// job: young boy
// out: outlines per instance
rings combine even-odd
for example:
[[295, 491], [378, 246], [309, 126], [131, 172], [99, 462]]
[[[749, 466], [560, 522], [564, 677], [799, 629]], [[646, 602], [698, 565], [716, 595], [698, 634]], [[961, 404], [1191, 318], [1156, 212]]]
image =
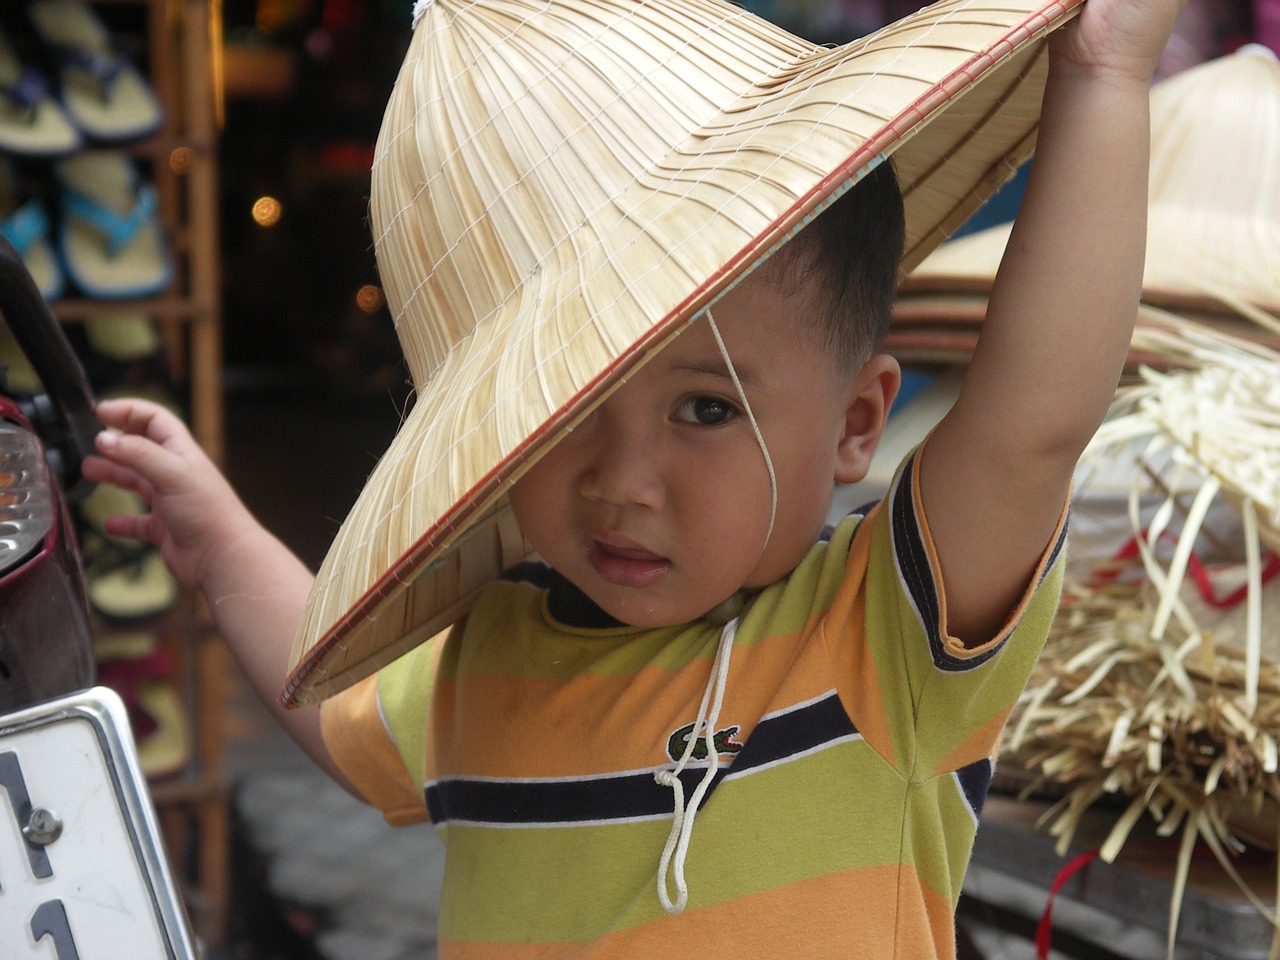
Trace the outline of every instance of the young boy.
[[899, 382], [897, 363], [875, 351], [886, 324], [901, 241], [901, 203], [889, 164], [881, 164], [772, 258], [732, 287], [544, 452], [507, 493], [521, 533], [544, 563], [522, 564], [482, 591], [448, 636], [418, 646], [315, 710], [283, 710], [276, 698], [313, 576], [247, 512], [177, 419], [142, 401], [103, 402], [99, 457], [85, 464], [90, 477], [140, 491], [152, 513], [110, 521], [111, 532], [155, 542], [179, 580], [202, 589], [238, 661], [289, 732], [330, 775], [398, 823], [431, 818], [448, 843], [439, 943], [444, 957], [643, 956], [673, 946], [715, 956], [953, 956], [953, 915], [1002, 724], [1034, 661], [1055, 608], [1069, 484], [1078, 455], [1108, 408], [1128, 346], [1143, 264], [1148, 84], [1182, 0], [1089, 0], [1079, 18], [1053, 37], [1035, 168], [959, 402], [903, 467], [883, 504], [822, 534], [833, 486], [865, 475]]

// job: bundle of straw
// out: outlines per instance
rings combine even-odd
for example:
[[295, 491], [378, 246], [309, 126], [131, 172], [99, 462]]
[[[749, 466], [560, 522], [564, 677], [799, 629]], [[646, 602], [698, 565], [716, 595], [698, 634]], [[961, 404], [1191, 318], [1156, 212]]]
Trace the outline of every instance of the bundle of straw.
[[[1042, 659], [1011, 721], [1001, 764], [1028, 777], [1026, 790], [1062, 797], [1045, 817], [1064, 854], [1086, 809], [1106, 798], [1127, 802], [1100, 853], [1112, 861], [1144, 812], [1156, 819], [1161, 836], [1182, 835], [1170, 922], [1170, 952], [1194, 844], [1201, 839], [1258, 909], [1274, 923], [1276, 915], [1258, 899], [1232, 866], [1231, 854], [1251, 844], [1275, 850], [1280, 840], [1280, 627], [1280, 580], [1269, 580], [1280, 564], [1266, 552], [1280, 550], [1280, 352], [1147, 308], [1134, 339], [1135, 346], [1163, 355], [1174, 372], [1142, 368], [1140, 382], [1119, 392], [1113, 411], [1086, 452], [1085, 458], [1137, 457], [1129, 499], [1132, 553], [1073, 574]], [[1215, 543], [1204, 522], [1211, 506], [1227, 503], [1237, 514], [1240, 534], [1228, 544]], [[1151, 521], [1142, 520], [1140, 503], [1154, 492], [1159, 505]], [[1198, 557], [1227, 550], [1230, 560], [1205, 569]], [[1235, 588], [1240, 603], [1220, 603], [1221, 595]]]

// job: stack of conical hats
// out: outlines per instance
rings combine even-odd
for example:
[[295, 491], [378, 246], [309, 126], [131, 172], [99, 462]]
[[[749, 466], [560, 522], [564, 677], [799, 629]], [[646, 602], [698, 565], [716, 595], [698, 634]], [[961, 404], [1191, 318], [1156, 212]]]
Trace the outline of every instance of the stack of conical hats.
[[[1255, 44], [1172, 76], [1153, 87], [1151, 102], [1152, 133], [1149, 222], [1143, 304], [1211, 324], [1221, 330], [1273, 345], [1280, 342], [1280, 334], [1241, 316], [1241, 303], [1280, 316], [1280, 179], [1274, 172], [1280, 169], [1280, 63], [1269, 48]], [[888, 348], [905, 360], [965, 363], [974, 346], [986, 308], [986, 300], [1012, 226], [1003, 223], [944, 243], [907, 277], [902, 287]], [[1167, 358], [1135, 346], [1131, 364], [1169, 362]]]

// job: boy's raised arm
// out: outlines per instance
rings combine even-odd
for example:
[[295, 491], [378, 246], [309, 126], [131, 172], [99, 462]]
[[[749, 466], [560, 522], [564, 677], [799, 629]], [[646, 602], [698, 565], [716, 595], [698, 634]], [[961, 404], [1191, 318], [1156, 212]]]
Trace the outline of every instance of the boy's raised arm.
[[991, 295], [982, 333], [958, 401], [931, 437], [922, 464], [921, 489], [945, 584], [949, 633], [972, 646], [996, 633], [1024, 589], [1059, 520], [1077, 460], [1111, 403], [1130, 341], [1143, 274], [1148, 183], [1149, 87], [1157, 61], [1186, 0], [1088, 0], [1079, 17], [1051, 39], [1049, 77], [1032, 175]]
[[150, 513], [109, 518], [107, 528], [112, 534], [146, 540], [157, 547], [173, 575], [183, 584], [203, 592], [217, 628], [258, 695], [284, 729], [319, 766], [350, 791], [351, 786], [332, 761], [320, 738], [319, 715], [317, 708], [283, 709], [277, 696], [288, 672], [291, 646], [314, 576], [284, 544], [258, 523], [179, 419], [162, 406], [142, 400], [111, 400], [98, 405], [99, 418], [108, 429], [97, 436], [98, 457], [87, 458], [83, 468], [88, 478], [134, 490], [150, 505]]

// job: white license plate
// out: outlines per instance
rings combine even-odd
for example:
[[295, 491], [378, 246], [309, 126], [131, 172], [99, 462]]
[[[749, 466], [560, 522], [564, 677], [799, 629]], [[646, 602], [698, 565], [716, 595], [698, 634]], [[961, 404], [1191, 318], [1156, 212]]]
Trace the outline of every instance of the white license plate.
[[0, 942], [5, 960], [152, 960], [186, 960], [195, 956], [185, 914], [170, 873], [122, 701], [112, 690], [100, 687], [0, 717]]

